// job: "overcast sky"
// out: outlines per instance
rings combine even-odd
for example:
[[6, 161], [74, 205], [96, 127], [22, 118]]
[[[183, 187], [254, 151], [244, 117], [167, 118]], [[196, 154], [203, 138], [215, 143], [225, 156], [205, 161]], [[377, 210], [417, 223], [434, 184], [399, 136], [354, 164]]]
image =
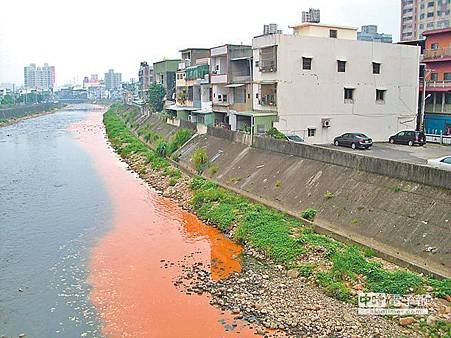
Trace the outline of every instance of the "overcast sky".
[[391, 33], [397, 42], [399, 38], [400, 0], [270, 0], [227, 0], [221, 1], [193, 0], [189, 1], [173, 0], [169, 1], [135, 0], [79, 0], [75, 1], [57, 0], [2, 0], [0, 8], [0, 83], [8, 82], [23, 83], [23, 66], [30, 63], [41, 64], [45, 62], [56, 66], [56, 85], [62, 85], [75, 80], [81, 82], [83, 77], [92, 73], [102, 74], [111, 68], [123, 73], [123, 79], [136, 78], [140, 60], [152, 62], [165, 58], [179, 58], [178, 50], [188, 47], [212, 47], [227, 43], [250, 43], [253, 36], [261, 34], [263, 23], [277, 22], [285, 33], [290, 33], [288, 26], [301, 21], [301, 11], [313, 7], [321, 9], [321, 22], [359, 27], [366, 24], [378, 24], [380, 32]]

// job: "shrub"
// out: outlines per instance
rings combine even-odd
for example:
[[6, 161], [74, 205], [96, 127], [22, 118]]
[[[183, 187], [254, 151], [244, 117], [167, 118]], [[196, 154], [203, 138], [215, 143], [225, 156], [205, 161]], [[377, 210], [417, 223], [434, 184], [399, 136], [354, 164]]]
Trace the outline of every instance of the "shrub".
[[177, 131], [172, 138], [171, 143], [170, 141], [168, 153], [172, 154], [174, 152], [177, 150], [187, 142], [191, 138], [193, 134], [192, 131], [188, 130], [189, 129], [182, 128]]
[[166, 141], [162, 140], [161, 140], [157, 142], [156, 147], [156, 153], [160, 156], [165, 158], [168, 153], [168, 145]]
[[327, 200], [331, 199], [335, 196], [334, 195], [332, 192], [328, 191], [324, 194], [324, 198]]
[[205, 170], [208, 165], [209, 160], [206, 151], [202, 148], [198, 148], [194, 153], [192, 157], [192, 158], [196, 171], [200, 174]]
[[285, 135], [279, 131], [278, 130], [277, 128], [270, 128], [266, 133], [267, 136], [277, 139], [284, 140], [286, 139]]
[[281, 188], [282, 184], [281, 180], [276, 180], [275, 185], [276, 188]]
[[219, 168], [217, 164], [215, 164], [211, 165], [208, 169], [208, 176], [213, 176], [218, 172]]
[[316, 210], [312, 208], [308, 208], [301, 212], [300, 216], [305, 219], [310, 220], [308, 221], [313, 221], [317, 213], [317, 211]]
[[170, 178], [168, 182], [169, 186], [175, 186], [177, 182], [177, 179], [173, 177], [171, 178]]

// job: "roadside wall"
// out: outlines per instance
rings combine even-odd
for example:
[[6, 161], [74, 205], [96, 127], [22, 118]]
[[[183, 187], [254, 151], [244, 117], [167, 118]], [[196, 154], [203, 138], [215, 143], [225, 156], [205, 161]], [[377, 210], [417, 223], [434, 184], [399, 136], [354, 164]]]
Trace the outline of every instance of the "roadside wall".
[[330, 149], [304, 144], [299, 144], [282, 141], [266, 137], [255, 136], [253, 142], [253, 147], [260, 149], [292, 155], [323, 162], [373, 173], [381, 175], [393, 177], [423, 184], [451, 189], [451, 172], [437, 169], [425, 166], [366, 156]]

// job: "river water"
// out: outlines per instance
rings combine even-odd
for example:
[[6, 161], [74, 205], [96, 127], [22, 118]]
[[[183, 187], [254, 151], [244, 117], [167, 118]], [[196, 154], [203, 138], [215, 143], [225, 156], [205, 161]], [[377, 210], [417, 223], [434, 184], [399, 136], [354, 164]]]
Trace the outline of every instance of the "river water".
[[197, 263], [212, 267], [212, 277], [218, 279], [240, 269], [240, 264], [235, 258], [242, 250], [214, 229], [205, 225], [194, 216], [182, 210], [173, 202], [162, 197], [127, 169], [108, 145], [101, 120], [102, 111], [61, 111], [0, 129], [0, 336], [16, 337], [23, 332], [28, 337], [192, 337], [253, 336], [253, 331], [242, 323], [234, 321], [232, 315], [209, 305], [209, 296], [187, 295], [175, 287], [173, 282], [180, 275], [182, 266]]

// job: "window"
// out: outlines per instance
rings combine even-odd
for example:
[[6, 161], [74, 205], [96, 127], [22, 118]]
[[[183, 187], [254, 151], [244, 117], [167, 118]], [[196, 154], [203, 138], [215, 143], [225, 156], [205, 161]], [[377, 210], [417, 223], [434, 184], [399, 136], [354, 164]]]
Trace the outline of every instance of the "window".
[[376, 92], [376, 102], [379, 103], [385, 103], [385, 98], [386, 90], [377, 89]]
[[432, 51], [433, 50], [437, 50], [439, 47], [439, 43], [432, 43], [431, 46]]
[[340, 72], [346, 72], [346, 61], [338, 60], [337, 61], [337, 67], [338, 67], [337, 71]]
[[333, 29], [329, 30], [330, 39], [331, 38], [337, 38], [338, 36], [338, 31]]
[[434, 12], [429, 12], [428, 14], [427, 12], [427, 17], [430, 18], [430, 17], [434, 17]]
[[308, 128], [308, 137], [314, 137], [316, 134], [316, 128]]
[[373, 74], [380, 74], [381, 70], [381, 64], [376, 62], [374, 62], [372, 63], [373, 67]]
[[222, 102], [227, 102], [227, 94], [223, 94], [222, 98]]
[[259, 62], [257, 59], [255, 62], [255, 67], [259, 67]]
[[438, 81], [438, 73], [431, 73], [431, 81]]
[[447, 81], [451, 81], [451, 73], [444, 73], [444, 80]]
[[451, 164], [451, 157], [447, 157], [445, 158], [441, 161], [442, 163]]
[[352, 88], [345, 88], [344, 91], [344, 99], [345, 103], [353, 103], [354, 97], [354, 89]]
[[302, 59], [302, 64], [303, 70], [311, 70], [312, 68], [312, 58], [304, 57]]

